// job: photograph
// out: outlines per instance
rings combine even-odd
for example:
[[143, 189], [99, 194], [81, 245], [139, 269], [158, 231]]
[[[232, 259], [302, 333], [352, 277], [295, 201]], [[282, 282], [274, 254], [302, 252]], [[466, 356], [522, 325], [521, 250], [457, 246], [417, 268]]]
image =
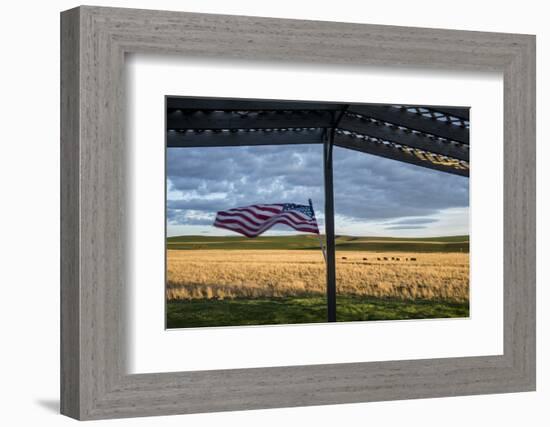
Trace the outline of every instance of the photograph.
[[468, 318], [470, 302], [469, 280], [469, 107], [459, 106], [424, 106], [213, 98], [166, 96], [166, 329], [179, 328], [445, 318]]

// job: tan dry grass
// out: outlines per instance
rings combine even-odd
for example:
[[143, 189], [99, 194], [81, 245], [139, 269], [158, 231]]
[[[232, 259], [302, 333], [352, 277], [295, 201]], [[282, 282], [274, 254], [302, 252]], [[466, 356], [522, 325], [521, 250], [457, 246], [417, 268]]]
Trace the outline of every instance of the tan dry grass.
[[[320, 251], [266, 250], [169, 250], [167, 261], [167, 287], [166, 292], [168, 300], [244, 298], [325, 295], [325, 265]], [[420, 299], [466, 302], [469, 297], [469, 255], [461, 253], [385, 253], [344, 251], [337, 253], [337, 291], [339, 295], [350, 295], [407, 299]], [[416, 261], [404, 261], [413, 257]], [[392, 261], [391, 257], [401, 259]]]

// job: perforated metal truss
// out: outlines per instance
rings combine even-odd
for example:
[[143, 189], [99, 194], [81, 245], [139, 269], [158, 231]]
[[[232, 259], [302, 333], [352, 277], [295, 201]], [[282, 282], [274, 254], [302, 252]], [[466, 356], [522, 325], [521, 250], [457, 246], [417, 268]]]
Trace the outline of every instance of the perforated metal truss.
[[318, 103], [282, 101], [251, 101], [216, 99], [169, 98], [167, 102], [167, 146], [172, 147], [197, 147], [325, 143], [328, 134], [332, 131], [334, 138], [333, 143], [337, 146], [462, 176], [469, 176], [469, 109], [456, 107]]

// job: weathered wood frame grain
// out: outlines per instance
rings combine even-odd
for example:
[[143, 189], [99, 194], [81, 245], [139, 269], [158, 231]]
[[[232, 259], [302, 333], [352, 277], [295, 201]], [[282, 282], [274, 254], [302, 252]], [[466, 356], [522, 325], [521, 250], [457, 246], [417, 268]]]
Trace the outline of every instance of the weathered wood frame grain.
[[[535, 390], [535, 37], [530, 35], [505, 34], [202, 14], [93, 7], [84, 6], [61, 13], [61, 413], [79, 419], [94, 419], [206, 412], [493, 393]], [[128, 375], [126, 371], [125, 287], [127, 278], [125, 204], [126, 187], [124, 62], [126, 53], [162, 53], [219, 58], [254, 59], [360, 66], [366, 64], [423, 67], [456, 70], [490, 70], [504, 73], [504, 354], [497, 356], [436, 359]]]

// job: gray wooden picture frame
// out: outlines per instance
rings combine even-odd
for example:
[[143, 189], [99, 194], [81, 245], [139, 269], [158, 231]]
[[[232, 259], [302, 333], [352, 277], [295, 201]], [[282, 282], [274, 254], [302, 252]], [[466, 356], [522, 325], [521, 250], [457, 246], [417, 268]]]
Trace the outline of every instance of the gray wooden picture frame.
[[[222, 411], [525, 391], [535, 390], [535, 36], [508, 34], [232, 16], [82, 6], [61, 13], [61, 413], [80, 420]], [[455, 70], [490, 70], [504, 73], [504, 318], [503, 355], [416, 360], [127, 375], [126, 367], [125, 283], [127, 274], [125, 208], [125, 103], [124, 62], [126, 53], [155, 53], [224, 58], [273, 60], [300, 63], [407, 66]]]

